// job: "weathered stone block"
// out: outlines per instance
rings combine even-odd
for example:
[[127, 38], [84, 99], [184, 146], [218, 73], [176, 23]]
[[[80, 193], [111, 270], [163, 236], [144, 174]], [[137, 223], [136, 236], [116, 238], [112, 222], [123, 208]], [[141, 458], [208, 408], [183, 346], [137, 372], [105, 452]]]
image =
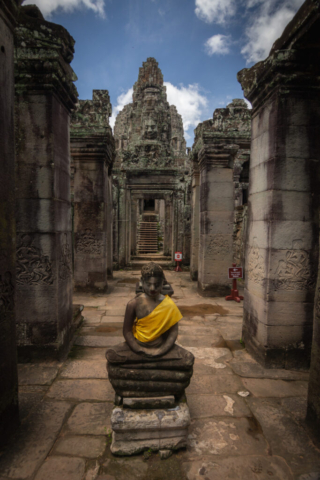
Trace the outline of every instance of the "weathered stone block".
[[190, 423], [190, 416], [188, 407], [186, 402], [179, 402], [175, 408], [169, 409], [132, 410], [119, 407], [114, 408], [111, 418], [111, 424], [113, 432], [113, 436], [111, 448], [112, 453], [116, 455], [130, 455], [150, 449], [156, 451], [163, 449], [175, 450], [186, 446], [188, 427]]

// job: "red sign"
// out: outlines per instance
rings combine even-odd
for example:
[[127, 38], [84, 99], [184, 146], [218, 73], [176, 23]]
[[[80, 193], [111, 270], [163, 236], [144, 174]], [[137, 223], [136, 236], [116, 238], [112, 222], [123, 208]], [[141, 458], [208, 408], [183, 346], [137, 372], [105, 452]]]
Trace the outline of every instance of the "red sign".
[[175, 252], [175, 261], [182, 261], [182, 252]]
[[241, 267], [232, 267], [228, 269], [228, 278], [231, 279], [243, 278], [243, 268]]

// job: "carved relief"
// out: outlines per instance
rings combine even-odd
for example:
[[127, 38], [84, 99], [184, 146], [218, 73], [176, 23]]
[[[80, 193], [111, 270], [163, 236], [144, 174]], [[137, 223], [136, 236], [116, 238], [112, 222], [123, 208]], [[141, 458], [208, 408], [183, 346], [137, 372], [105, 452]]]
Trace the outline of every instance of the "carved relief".
[[60, 279], [64, 280], [68, 279], [71, 275], [72, 271], [72, 257], [71, 250], [70, 246], [68, 242], [67, 234], [65, 234], [65, 238], [64, 243], [62, 246], [61, 253], [59, 269], [59, 275]]
[[219, 234], [211, 237], [209, 244], [206, 251], [206, 255], [211, 256], [223, 256], [228, 254], [230, 250], [230, 247], [228, 237], [227, 237], [223, 235]]
[[52, 264], [50, 261], [48, 256], [44, 256], [41, 249], [34, 245], [32, 237], [28, 235], [23, 235], [20, 240], [20, 244], [17, 249], [17, 255], [16, 278], [17, 284], [22, 285], [53, 285], [54, 279], [52, 268]]
[[14, 307], [14, 288], [12, 280], [12, 275], [10, 271], [8, 271], [3, 274], [5, 275], [0, 275], [0, 312], [5, 313], [13, 311]]
[[103, 246], [102, 241], [96, 239], [95, 235], [93, 234], [91, 229], [86, 229], [84, 233], [78, 233], [78, 236], [76, 246], [77, 253], [89, 253], [99, 255], [102, 253], [102, 248]]
[[285, 260], [280, 260], [275, 274], [277, 278], [273, 281], [275, 290], [305, 290], [314, 288], [315, 284], [315, 275], [312, 271], [309, 255], [307, 252], [301, 249], [294, 249], [294, 247], [300, 245], [298, 240], [293, 242], [293, 249], [286, 252], [285, 256]]
[[248, 250], [248, 259], [246, 275], [249, 280], [255, 283], [262, 285], [266, 275], [263, 258], [260, 254], [259, 250], [259, 246], [257, 244], [254, 239], [252, 247]]

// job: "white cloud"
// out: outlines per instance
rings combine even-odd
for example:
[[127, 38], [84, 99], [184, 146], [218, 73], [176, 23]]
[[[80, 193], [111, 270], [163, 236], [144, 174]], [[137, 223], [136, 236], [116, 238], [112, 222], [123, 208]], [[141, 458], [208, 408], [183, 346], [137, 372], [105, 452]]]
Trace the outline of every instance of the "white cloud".
[[208, 101], [206, 97], [200, 93], [200, 89], [198, 84], [192, 84], [185, 87], [182, 83], [178, 87], [168, 82], [163, 82], [167, 89], [167, 98], [170, 105], [175, 105], [179, 114], [182, 116], [184, 131], [186, 132], [191, 127], [195, 128], [201, 120], [203, 113], [207, 106]]
[[204, 43], [206, 51], [211, 57], [214, 54], [222, 54], [220, 55], [228, 54], [230, 51], [229, 45], [230, 47], [231, 37], [229, 36], [224, 35], [220, 34], [218, 34], [211, 37]]
[[116, 117], [121, 110], [122, 110], [124, 106], [132, 102], [132, 100], [133, 88], [131, 88], [126, 92], [122, 93], [121, 95], [117, 97], [117, 105], [111, 110], [113, 110], [112, 115], [110, 119], [110, 125], [113, 129], [114, 127]]
[[[280, 37], [284, 29], [288, 23], [302, 4], [304, 0], [285, 0], [280, 3], [275, 0], [265, 0], [254, 15], [250, 25], [247, 27], [245, 32], [247, 39], [246, 43], [241, 51], [248, 63], [255, 62], [265, 59], [268, 55], [273, 44], [278, 37]], [[262, 2], [258, 0], [248, 0], [247, 7], [251, 8]]]
[[235, 0], [196, 0], [195, 3], [196, 7], [195, 12], [199, 19], [203, 20], [208, 23], [213, 23], [224, 24], [228, 18], [234, 15], [236, 11], [236, 7]]
[[105, 18], [104, 4], [104, 0], [27, 0], [23, 3], [26, 5], [34, 4], [38, 6], [44, 16], [44, 17], [48, 17], [57, 10], [61, 10], [65, 12], [71, 12], [76, 9], [87, 8], [97, 13], [100, 17]]

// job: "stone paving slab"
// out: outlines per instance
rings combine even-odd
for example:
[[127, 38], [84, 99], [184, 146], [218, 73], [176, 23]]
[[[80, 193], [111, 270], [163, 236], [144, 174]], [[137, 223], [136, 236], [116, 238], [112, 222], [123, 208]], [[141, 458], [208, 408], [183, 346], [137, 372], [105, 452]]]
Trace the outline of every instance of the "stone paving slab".
[[18, 373], [19, 385], [51, 385], [58, 373], [59, 367], [57, 366], [50, 366], [35, 364], [26, 364], [18, 364]]
[[290, 381], [267, 379], [250, 379], [243, 378], [242, 381], [245, 388], [251, 392], [254, 396], [259, 397], [285, 397], [306, 396], [308, 388], [308, 382], [304, 381]]
[[203, 360], [203, 363], [207, 365], [218, 369], [222, 369], [227, 367], [226, 362], [232, 359], [232, 354], [230, 350], [226, 348], [209, 348], [205, 347], [203, 348], [184, 346], [187, 350], [191, 352], [195, 357], [195, 359], [199, 359]]
[[221, 417], [225, 416], [230, 417], [237, 417], [252, 416], [251, 412], [244, 400], [238, 396], [233, 394], [223, 395], [193, 394], [188, 394], [187, 401], [189, 406], [191, 419], [216, 417], [215, 416]]
[[109, 316], [111, 317], [120, 316], [123, 318], [125, 314], [126, 307], [116, 307], [114, 308], [107, 308], [104, 316]]
[[272, 453], [276, 454], [284, 458], [289, 466], [295, 474], [301, 474], [314, 471], [320, 471], [320, 452], [313, 444], [307, 433], [302, 426], [293, 420], [283, 408], [274, 405], [265, 399], [248, 398], [247, 401], [251, 410], [261, 426], [264, 435], [269, 443]]
[[46, 396], [49, 398], [54, 398], [60, 400], [85, 401], [91, 400], [96, 401], [114, 401], [114, 391], [109, 381], [107, 380], [91, 380], [87, 379], [77, 380], [69, 380], [65, 379], [63, 380], [57, 380], [49, 390]]
[[242, 337], [242, 323], [232, 323], [228, 322], [227, 324], [223, 324], [222, 320], [216, 325], [216, 327], [225, 340], [237, 340], [239, 341]]
[[297, 380], [308, 381], [309, 375], [307, 372], [301, 372], [282, 369], [264, 369], [261, 365], [250, 362], [240, 362], [235, 358], [228, 362], [234, 373], [242, 377], [264, 379], [262, 378], [272, 379], [293, 380]]
[[108, 323], [118, 323], [122, 325], [124, 320], [124, 315], [120, 315], [116, 316], [113, 315], [107, 316], [104, 315], [101, 320], [101, 324]]
[[189, 386], [186, 390], [187, 396], [191, 394], [199, 394], [200, 392], [204, 394], [234, 394], [241, 390], [245, 389], [239, 378], [233, 375], [218, 376], [206, 375], [199, 375], [191, 377], [191, 381]]
[[228, 418], [224, 417], [222, 418], [192, 420], [189, 428], [188, 445], [186, 457], [194, 458], [195, 455], [251, 455], [268, 455], [268, 445], [262, 434], [250, 418]]
[[114, 408], [114, 403], [113, 402], [93, 403], [81, 403], [76, 406], [69, 419], [64, 431], [70, 434], [85, 435], [107, 435], [108, 431], [111, 427], [111, 415]]
[[286, 463], [282, 458], [276, 457], [249, 455], [251, 456], [229, 456], [226, 458], [218, 458], [215, 456], [211, 456], [199, 461], [185, 462], [182, 466], [186, 474], [188, 480], [198, 480], [202, 478], [208, 480], [223, 480], [227, 479], [234, 480], [268, 480], [272, 479], [277, 480], [293, 480], [293, 477]]
[[105, 307], [106, 303], [106, 296], [96, 296], [88, 294], [86, 295], [80, 295], [74, 294], [73, 297], [73, 303], [82, 305], [85, 307]]
[[225, 341], [221, 335], [217, 330], [213, 329], [212, 335], [183, 335], [179, 334], [178, 339], [179, 344], [185, 347], [194, 347], [199, 348], [206, 347], [213, 348], [226, 347]]
[[123, 337], [113, 337], [107, 336], [109, 337], [101, 336], [95, 336], [91, 335], [93, 336], [78, 336], [76, 339], [74, 344], [79, 346], [94, 347], [110, 347], [118, 344], [123, 342], [124, 341]]
[[82, 458], [77, 458], [58, 456], [50, 456], [46, 461], [41, 467], [34, 480], [82, 480], [85, 472], [85, 462]]
[[53, 450], [54, 454], [61, 454], [89, 458], [96, 458], [101, 456], [104, 452], [106, 448], [106, 436], [68, 436], [59, 438]]
[[42, 463], [51, 449], [66, 417], [66, 416], [71, 409], [71, 405], [65, 402], [56, 402], [50, 401], [41, 403], [38, 407], [27, 419], [21, 426], [18, 433], [13, 440], [14, 442], [14, 448], [10, 448], [4, 456], [0, 457], [0, 473], [12, 479], [27, 479], [32, 476]]
[[60, 373], [60, 377], [65, 378], [79, 379], [81, 378], [85, 379], [86, 378], [106, 379], [108, 376], [106, 366], [106, 360], [102, 362], [99, 358], [99, 360], [68, 360]]
[[93, 360], [100, 359], [102, 363], [106, 361], [105, 355], [106, 349], [107, 348], [77, 346], [73, 346], [71, 353], [69, 356], [70, 361], [71, 360]]
[[[233, 375], [233, 372], [231, 368], [224, 363], [220, 363], [218, 364], [223, 366], [224, 364], [225, 368], [216, 368], [213, 366], [203, 363], [207, 360], [195, 359], [195, 361], [193, 369], [193, 376], [204, 375]], [[220, 362], [220, 358], [219, 361]]]
[[19, 413], [20, 421], [23, 421], [41, 402], [49, 387], [45, 386], [32, 385], [30, 386], [19, 386]]

